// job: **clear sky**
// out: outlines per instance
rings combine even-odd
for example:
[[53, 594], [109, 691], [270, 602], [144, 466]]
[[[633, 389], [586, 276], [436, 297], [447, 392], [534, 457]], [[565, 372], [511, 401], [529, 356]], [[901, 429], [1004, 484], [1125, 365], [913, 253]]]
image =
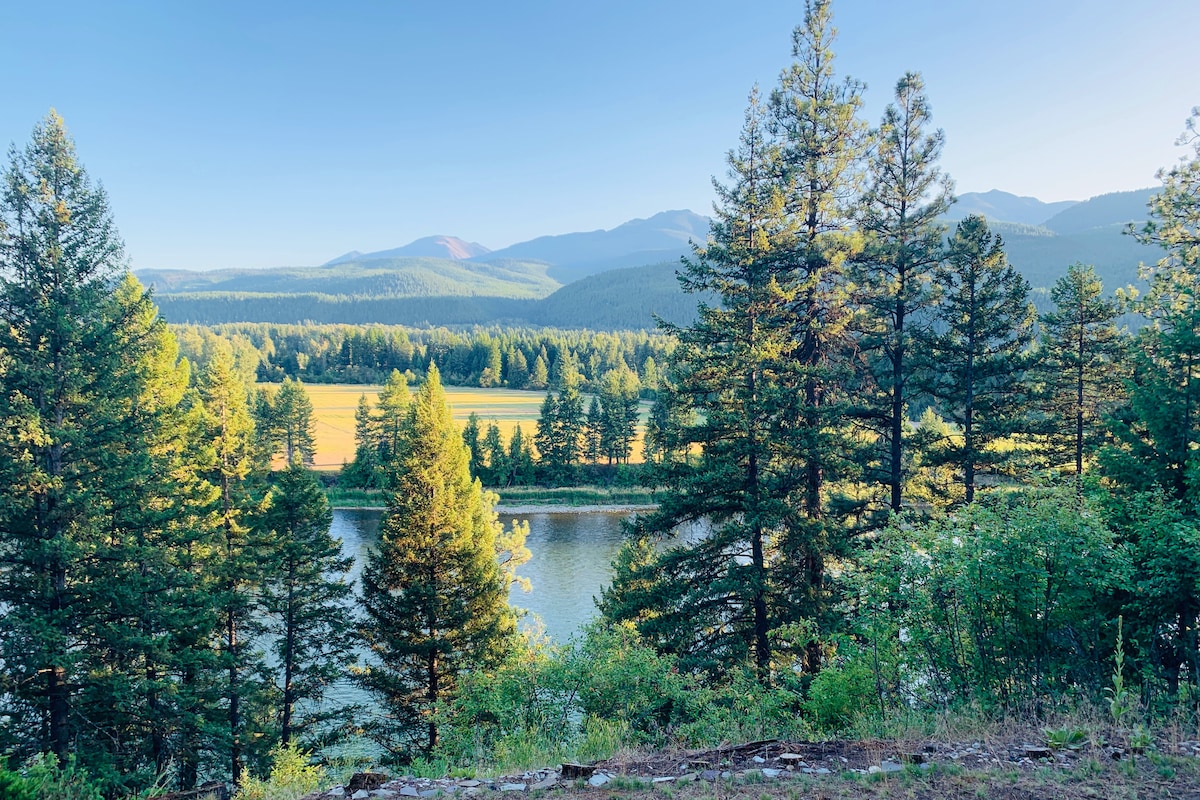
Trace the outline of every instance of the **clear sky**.
[[[790, 59], [790, 31], [803, 17], [803, 3], [766, 0], [480, 0], [341, 2], [12, 1], [0, 4], [1, 143], [22, 143], [51, 106], [63, 115], [86, 167], [107, 189], [134, 269], [313, 265], [350, 250], [384, 250], [433, 233], [455, 235], [495, 249], [539, 235], [605, 228], [667, 209], [711, 210], [711, 176], [724, 174], [724, 153], [736, 143], [748, 91], [756, 82], [768, 91]], [[1174, 143], [1193, 105], [1200, 104], [1200, 3], [1195, 0], [834, 0], [837, 70], [867, 83], [865, 118], [876, 123], [902, 72], [920, 71], [947, 143], [943, 163], [961, 193], [996, 188], [1053, 202], [1154, 185], [1154, 172], [1184, 154]]]

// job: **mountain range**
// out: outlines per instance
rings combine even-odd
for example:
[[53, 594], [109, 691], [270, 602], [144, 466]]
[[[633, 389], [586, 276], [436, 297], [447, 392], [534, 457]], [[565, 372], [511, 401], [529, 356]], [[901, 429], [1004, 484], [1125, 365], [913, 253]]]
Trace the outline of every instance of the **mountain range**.
[[[674, 210], [627, 222], [612, 229], [544, 236], [496, 250], [449, 235], [427, 236], [401, 247], [366, 253], [352, 251], [315, 267], [296, 267], [261, 270], [139, 270], [138, 277], [152, 288], [168, 320], [211, 323], [238, 321], [287, 322], [313, 321], [451, 325], [498, 323], [605, 329], [651, 327], [655, 316], [685, 324], [694, 314], [696, 299], [682, 294], [673, 276], [681, 258], [706, 237], [711, 220], [688, 210]], [[1010, 260], [1036, 288], [1047, 289], [1075, 261], [1093, 264], [1109, 289], [1137, 281], [1137, 264], [1157, 260], [1159, 253], [1122, 233], [1127, 224], [1147, 219], [1146, 204], [1155, 189], [1105, 194], [1080, 202], [1044, 202], [995, 190], [961, 195], [945, 219], [951, 224], [969, 214], [982, 214], [1003, 237]]]

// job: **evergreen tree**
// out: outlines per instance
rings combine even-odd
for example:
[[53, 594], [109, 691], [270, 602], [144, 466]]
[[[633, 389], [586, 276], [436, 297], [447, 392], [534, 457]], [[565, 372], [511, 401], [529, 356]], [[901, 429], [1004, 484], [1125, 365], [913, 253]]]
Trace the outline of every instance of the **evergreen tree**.
[[545, 352], [543, 347], [543, 351], [536, 357], [528, 383], [528, 387], [532, 389], [545, 389], [549, 383], [548, 365], [545, 356]]
[[507, 360], [506, 382], [509, 387], [515, 389], [524, 389], [529, 381], [529, 367], [524, 354], [520, 348], [512, 348], [509, 352]]
[[511, 473], [504, 485], [530, 485], [534, 482], [535, 474], [534, 464], [535, 460], [530, 443], [523, 434], [520, 424], [516, 424], [509, 445], [508, 463]]
[[253, 422], [249, 410], [248, 389], [236, 372], [231, 347], [219, 348], [200, 376], [199, 387], [204, 413], [206, 460], [201, 473], [214, 490], [209, 523], [214, 531], [219, 558], [213, 566], [214, 598], [220, 619], [219, 650], [227, 677], [222, 692], [227, 714], [226, 734], [231, 782], [239, 786], [246, 766], [247, 748], [257, 743], [255, 704], [263, 701], [260, 688], [253, 679], [262, 665], [262, 654], [256, 645], [262, 629], [257, 587], [261, 576], [262, 542], [254, 531], [259, 501], [252, 478], [255, 466]]
[[479, 385], [484, 388], [501, 385], [502, 379], [502, 357], [498, 342], [492, 340], [488, 343], [487, 358], [487, 364], [482, 371], [479, 380]]
[[1102, 283], [1092, 267], [1074, 263], [1068, 269], [1068, 273], [1057, 281], [1050, 293], [1055, 309], [1041, 316], [1041, 349], [1039, 362], [1045, 387], [1045, 407], [1050, 424], [1048, 448], [1055, 463], [1071, 462], [1079, 489], [1086, 457], [1097, 450], [1106, 429], [1105, 419], [1120, 401], [1123, 393], [1124, 341], [1114, 322], [1122, 310], [1116, 301], [1102, 296]]
[[586, 420], [583, 451], [583, 457], [585, 461], [594, 464], [599, 461], [602, 451], [602, 444], [604, 437], [604, 419], [599, 397], [593, 396], [589, 404]]
[[508, 486], [511, 479], [511, 468], [508, 451], [503, 441], [500, 429], [497, 423], [493, 420], [488, 426], [484, 437], [483, 446], [487, 461], [485, 485], [494, 486]]
[[1162, 259], [1142, 273], [1150, 282], [1149, 290], [1132, 307], [1153, 322], [1140, 331], [1135, 344], [1128, 403], [1118, 411], [1112, 428], [1116, 443], [1105, 452], [1105, 472], [1126, 490], [1149, 491], [1157, 487], [1176, 500], [1191, 503], [1197, 496], [1198, 456], [1200, 452], [1200, 131], [1200, 109], [1195, 109], [1178, 144], [1191, 147], [1190, 157], [1158, 173], [1164, 187], [1149, 202], [1150, 219], [1142, 228], [1128, 230], [1144, 243], [1159, 245], [1165, 251]]
[[453, 690], [461, 673], [496, 665], [510, 651], [515, 635], [515, 617], [506, 600], [507, 583], [497, 563], [499, 527], [477, 481], [469, 475], [469, 456], [448, 408], [437, 368], [432, 366], [411, 408], [386, 495], [388, 508], [378, 550], [369, 554], [362, 581], [362, 603], [366, 613], [364, 633], [372, 658], [361, 674], [362, 685], [379, 696], [395, 725], [374, 730], [377, 740], [397, 758], [404, 759], [419, 751], [427, 755], [438, 743], [437, 725], [432, 715]]
[[[378, 461], [385, 474], [398, 449], [404, 435], [408, 409], [412, 398], [405, 376], [397, 370], [393, 370], [379, 396], [375, 411], [375, 431]], [[386, 477], [380, 477], [380, 486], [386, 481]]]
[[462, 438], [469, 451], [469, 468], [473, 476], [482, 478], [484, 466], [484, 453], [480, 438], [480, 430], [478, 416], [475, 412], [471, 412], [462, 432]]
[[[633, 620], [644, 637], [666, 650], [681, 655], [688, 665], [727, 670], [750, 662], [765, 680], [771, 660], [770, 630], [781, 622], [782, 609], [774, 603], [770, 551], [789, 515], [783, 500], [798, 486], [781, 431], [779, 393], [793, 389], [777, 380], [780, 357], [790, 344], [790, 332], [780, 313], [785, 300], [780, 287], [778, 253], [790, 232], [775, 174], [777, 150], [769, 137], [756, 90], [751, 96], [739, 150], [728, 154], [730, 185], [714, 183], [720, 200], [708, 243], [688, 261], [680, 282], [688, 292], [716, 292], [720, 306], [701, 305], [696, 326], [675, 331], [680, 339], [672, 360], [673, 386], [659, 393], [663, 404], [693, 405], [699, 413], [685, 434], [687, 444], [698, 443], [703, 453], [696, 467], [668, 461], [655, 474], [656, 482], [666, 487], [659, 510], [635, 521], [641, 537], [627, 546], [617, 560], [615, 577], [599, 604], [607, 620]], [[711, 532], [700, 541], [657, 550], [650, 538], [670, 535], [683, 520], [711, 519]]]
[[896, 85], [894, 104], [889, 105], [875, 137], [875, 146], [869, 165], [869, 184], [862, 203], [861, 222], [867, 246], [851, 267], [858, 288], [857, 298], [865, 313], [861, 321], [860, 345], [871, 357], [865, 415], [885, 445], [879, 479], [889, 487], [889, 506], [894, 513], [902, 510], [905, 460], [904, 443], [913, 361], [914, 324], [920, 325], [928, 306], [930, 271], [942, 259], [944, 227], [937, 219], [945, 214], [952, 200], [950, 182], [937, 168], [944, 140], [942, 130], [928, 131], [931, 115], [920, 76], [909, 72]]
[[315, 440], [313, 410], [312, 403], [301, 381], [285, 378], [274, 398], [273, 408], [274, 428], [281, 443], [285, 461], [288, 465], [297, 464], [308, 467], [312, 466], [315, 454]]
[[933, 315], [941, 330], [928, 339], [927, 387], [943, 417], [956, 425], [962, 434], [943, 444], [943, 459], [961, 470], [965, 502], [974, 501], [978, 471], [999, 466], [1012, 456], [990, 447], [999, 440], [1025, 429], [1028, 394], [1023, 378], [1036, 315], [1028, 299], [1029, 283], [1008, 263], [1000, 237], [991, 233], [983, 217], [971, 215], [959, 223], [950, 242], [947, 259], [934, 269], [934, 281], [943, 291]]
[[382, 473], [382, 465], [380, 461], [380, 450], [376, 428], [376, 421], [366, 394], [361, 394], [355, 413], [355, 453], [354, 460], [343, 468], [341, 475], [349, 486], [368, 488], [380, 488], [380, 477]]
[[[144, 740], [114, 741], [112, 736], [140, 736], [144, 720], [161, 733], [165, 718], [147, 708], [157, 683], [143, 679], [141, 654], [152, 640], [139, 637], [141, 624], [158, 635], [170, 611], [158, 603], [142, 610], [137, 603], [156, 585], [155, 528], [171, 517], [166, 457], [172, 445], [166, 430], [187, 374], [176, 369], [171, 341], [142, 287], [126, 275], [121, 246], [104, 193], [90, 183], [59, 116], [52, 112], [35, 128], [30, 142], [23, 150], [12, 149], [0, 200], [0, 420], [0, 564], [0, 661], [4, 666], [5, 713], [0, 728], [23, 756], [40, 750], [64, 759], [78, 746], [86, 758], [109, 759], [108, 770], [129, 771], [140, 767]], [[96, 726], [91, 723], [88, 701], [97, 701]], [[126, 575], [116, 561], [135, 566], [135, 575]], [[95, 642], [112, 642], [108, 653], [94, 646]], [[85, 750], [98, 743], [108, 756]]]
[[347, 721], [347, 709], [316, 709], [354, 658], [353, 618], [346, 611], [353, 591], [345, 577], [353, 562], [353, 556], [342, 557], [340, 543], [329, 534], [333, 515], [313, 473], [294, 463], [277, 475], [261, 525], [268, 536], [263, 599], [268, 618], [267, 631], [273, 639], [275, 683], [279, 691], [279, 741], [285, 747], [307, 733], [310, 745], [326, 732], [319, 728], [332, 720]]

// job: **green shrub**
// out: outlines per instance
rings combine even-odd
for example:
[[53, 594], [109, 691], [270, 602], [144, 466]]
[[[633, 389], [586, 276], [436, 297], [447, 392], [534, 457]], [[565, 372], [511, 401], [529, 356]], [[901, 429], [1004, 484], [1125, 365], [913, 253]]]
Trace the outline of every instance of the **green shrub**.
[[86, 772], [77, 766], [74, 756], [69, 757], [61, 766], [54, 756], [41, 754], [26, 763], [23, 772], [25, 786], [32, 792], [31, 796], [37, 800], [102, 800], [102, 791]]
[[248, 776], [236, 796], [236, 800], [295, 800], [318, 789], [324, 779], [324, 770], [320, 767], [309, 763], [308, 756], [293, 744], [286, 747], [277, 747], [272, 752], [272, 765], [269, 777], [265, 781]]
[[808, 697], [803, 704], [803, 709], [815, 728], [827, 732], [840, 732], [849, 727], [864, 710], [873, 705], [872, 699], [875, 692], [874, 677], [871, 668], [859, 654], [855, 653], [849, 658], [826, 665], [809, 684]]

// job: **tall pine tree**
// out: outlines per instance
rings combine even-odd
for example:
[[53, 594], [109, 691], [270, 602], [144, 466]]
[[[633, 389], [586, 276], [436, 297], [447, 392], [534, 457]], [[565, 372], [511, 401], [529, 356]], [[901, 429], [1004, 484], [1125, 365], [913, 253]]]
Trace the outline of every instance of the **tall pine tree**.
[[366, 615], [363, 632], [370, 649], [370, 660], [361, 673], [362, 686], [375, 693], [388, 710], [389, 724], [380, 724], [372, 733], [399, 760], [431, 752], [439, 740], [434, 714], [464, 672], [496, 665], [509, 651], [515, 635], [515, 617], [507, 602], [508, 583], [497, 562], [499, 526], [477, 480], [473, 480], [468, 469], [469, 455], [446, 402], [437, 367], [431, 366], [425, 381], [412, 404], [396, 456], [386, 497], [387, 509], [378, 550], [370, 554], [362, 577], [362, 602]]

